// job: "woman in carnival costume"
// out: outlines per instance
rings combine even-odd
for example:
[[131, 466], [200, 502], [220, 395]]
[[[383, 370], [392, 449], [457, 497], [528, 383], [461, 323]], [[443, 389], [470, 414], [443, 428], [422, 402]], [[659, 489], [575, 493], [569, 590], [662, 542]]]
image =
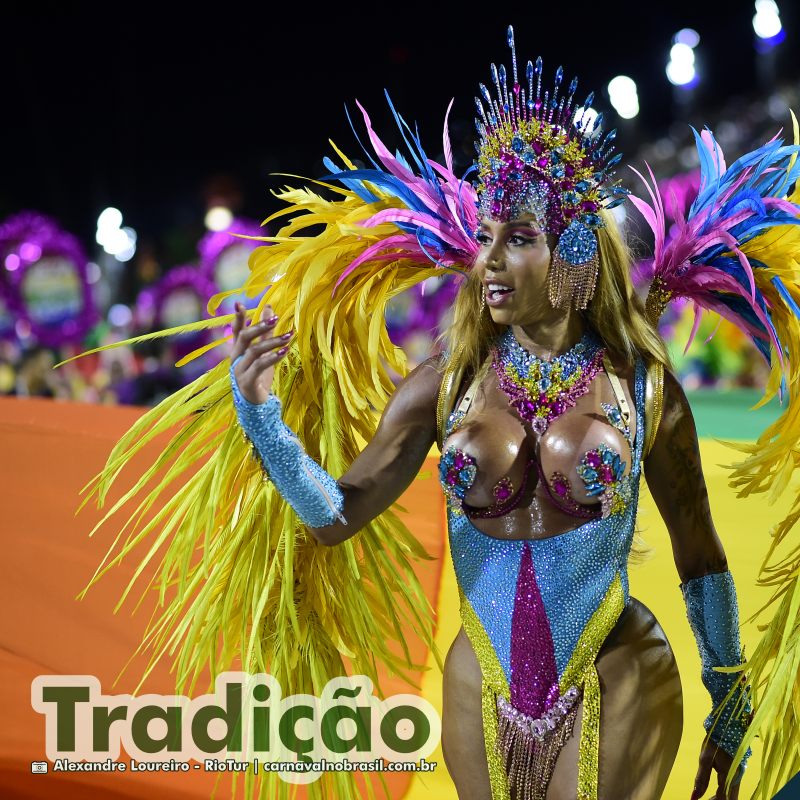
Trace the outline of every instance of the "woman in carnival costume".
[[[362, 110], [373, 153], [368, 168], [357, 168], [340, 152], [320, 188], [280, 191], [288, 223], [251, 257], [248, 296], [267, 290], [258, 308], [154, 334], [162, 335], [233, 323], [232, 356], [143, 416], [118, 444], [93, 488], [99, 504], [130, 455], [159, 433], [178, 425], [170, 446], [129, 492], [143, 512], [158, 500], [161, 511], [113, 549], [99, 575], [157, 529], [145, 563], [167, 542], [158, 573], [162, 592], [177, 584], [143, 641], [157, 659], [175, 648], [178, 692], [192, 687], [205, 667], [215, 676], [239, 657], [244, 670], [275, 675], [285, 694], [320, 691], [346, 668], [377, 680], [377, 661], [399, 676], [412, 666], [404, 631], [413, 630], [433, 647], [431, 610], [414, 575], [413, 561], [426, 555], [390, 507], [414, 479], [432, 443], [439, 443], [450, 543], [460, 596], [462, 625], [444, 666], [443, 750], [461, 798], [659, 797], [677, 752], [682, 727], [680, 682], [669, 645], [651, 612], [628, 594], [628, 572], [642, 467], [672, 540], [683, 600], [702, 658], [702, 679], [712, 698], [694, 793], [700, 797], [714, 772], [725, 787], [716, 796], [735, 798], [754, 734], [764, 739], [758, 795], [769, 798], [800, 766], [797, 741], [798, 603], [797, 551], [778, 565], [767, 563], [799, 515], [797, 507], [775, 530], [760, 582], [776, 587], [772, 617], [752, 657], [744, 664], [734, 583], [711, 519], [692, 415], [654, 324], [670, 298], [683, 296], [732, 320], [747, 332], [773, 369], [766, 395], [788, 394], [788, 407], [733, 473], [741, 492], [783, 490], [793, 471], [798, 409], [798, 195], [786, 196], [800, 173], [797, 146], [774, 140], [728, 167], [710, 133], [696, 136], [702, 169], [701, 191], [669, 242], [665, 238], [663, 200], [647, 183], [650, 203], [631, 197], [655, 233], [654, 281], [645, 306], [633, 292], [628, 252], [609, 212], [627, 193], [613, 182], [614, 136], [576, 116], [576, 80], [543, 91], [541, 59], [518, 74], [511, 28], [512, 69], [491, 67], [493, 88], [479, 87], [476, 186], [454, 174], [446, 121], [443, 165], [430, 161], [410, 128], [395, 114], [411, 160], [388, 152]], [[404, 375], [404, 355], [389, 341], [382, 314], [392, 296], [444, 270], [463, 275], [445, 348], [392, 387], [387, 367]], [[308, 789], [315, 796], [358, 797], [350, 774], [328, 772]], [[278, 789], [272, 774], [247, 789], [272, 798]], [[189, 478], [165, 500], [160, 495], [184, 472]], [[385, 407], [376, 431], [371, 412]]]

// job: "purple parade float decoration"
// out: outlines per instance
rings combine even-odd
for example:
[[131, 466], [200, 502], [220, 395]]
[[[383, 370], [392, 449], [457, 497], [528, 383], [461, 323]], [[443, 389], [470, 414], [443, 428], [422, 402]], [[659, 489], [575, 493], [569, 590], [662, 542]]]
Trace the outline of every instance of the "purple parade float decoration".
[[[224, 231], [209, 231], [198, 244], [199, 266], [183, 265], [172, 268], [156, 283], [140, 291], [135, 305], [134, 324], [140, 330], [153, 330], [174, 327], [208, 316], [208, 302], [216, 294], [226, 291], [234, 291], [244, 284], [249, 273], [248, 258], [253, 249], [266, 243], [243, 237], [261, 237], [267, 235], [266, 230], [253, 221], [237, 218]], [[182, 336], [173, 344], [179, 360], [191, 352], [210, 343], [214, 334], [213, 328]], [[252, 307], [253, 299], [236, 292], [223, 300], [215, 311], [214, 316], [233, 313], [236, 300]]]
[[[174, 327], [196, 321], [207, 315], [206, 309], [209, 300], [217, 292], [217, 288], [204, 270], [197, 266], [181, 265], [172, 268], [158, 281], [140, 292], [135, 305], [134, 323], [137, 328], [154, 330]], [[194, 333], [183, 335], [174, 341], [175, 353], [180, 357], [210, 341], [211, 331], [201, 330]]]
[[[388, 331], [391, 339], [396, 345], [403, 347], [413, 347], [413, 340], [418, 337], [431, 343], [440, 332], [445, 315], [451, 309], [462, 281], [462, 277], [449, 274], [438, 277], [430, 278], [395, 298], [387, 308], [386, 318]], [[420, 358], [423, 353], [415, 353]]]
[[[0, 281], [0, 340], [7, 340], [16, 338], [15, 317], [12, 311], [12, 303], [10, 300], [10, 292], [6, 280]], [[0, 264], [0, 272], [2, 269], [2, 264]]]
[[[267, 229], [258, 225], [255, 221], [236, 217], [225, 230], [208, 232], [198, 244], [201, 268], [208, 278], [217, 288], [217, 292], [233, 291], [244, 284], [249, 274], [248, 260], [250, 253], [256, 248], [270, 243], [253, 239], [269, 235]], [[234, 313], [235, 303], [239, 302], [250, 308], [256, 305], [258, 298], [252, 298], [243, 293], [234, 293], [223, 299], [216, 311], [216, 315]]]
[[20, 329], [42, 346], [55, 347], [65, 343], [79, 343], [99, 319], [88, 277], [86, 253], [76, 237], [62, 230], [54, 220], [36, 212], [23, 211], [0, 223], [0, 281], [2, 297], [12, 321], [10, 333], [4, 324], [0, 335], [17, 335]]

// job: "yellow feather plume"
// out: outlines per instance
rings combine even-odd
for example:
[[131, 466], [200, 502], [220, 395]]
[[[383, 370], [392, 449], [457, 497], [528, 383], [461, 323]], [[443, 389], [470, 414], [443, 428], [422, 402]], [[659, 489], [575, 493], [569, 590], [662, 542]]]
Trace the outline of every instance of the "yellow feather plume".
[[[758, 625], [763, 634], [743, 670], [753, 690], [754, 718], [734, 758], [734, 763], [738, 762], [756, 735], [762, 739], [762, 766], [753, 798], [771, 799], [800, 768], [800, 569], [800, 542], [791, 545], [789, 536], [800, 516], [800, 497], [798, 493], [790, 512], [771, 532], [771, 542], [761, 567], [758, 584], [772, 589], [771, 597], [751, 619], [767, 615], [769, 623]], [[737, 488], [740, 496], [766, 491], [772, 503], [790, 489], [790, 480], [800, 460], [800, 322], [771, 282], [773, 277], [779, 277], [795, 302], [800, 306], [800, 225], [784, 225], [768, 230], [741, 248], [748, 257], [766, 266], [754, 271], [758, 285], [770, 306], [771, 319], [785, 348], [783, 367], [774, 352], [771, 374], [760, 406], [776, 395], [783, 379], [786, 388], [785, 409], [779, 419], [765, 430], [755, 444], [728, 443], [748, 455], [743, 462], [732, 466], [731, 485]], [[800, 205], [799, 187], [789, 199]], [[798, 141], [797, 121], [793, 114], [795, 145]]]
[[[248, 673], [271, 672], [286, 694], [320, 694], [327, 680], [348, 672], [368, 675], [379, 689], [378, 664], [413, 684], [407, 672], [425, 667], [413, 662], [405, 639], [413, 629], [442, 662], [432, 636], [433, 611], [413, 570], [416, 560], [430, 558], [392, 509], [384, 513], [353, 538], [335, 548], [320, 547], [263, 475], [238, 425], [229, 387], [227, 359], [146, 413], [117, 443], [102, 472], [83, 490], [102, 508], [109, 490], [133, 455], [164, 431], [172, 432], [168, 445], [149, 468], [105, 515], [97, 527], [107, 524], [125, 501], [135, 498], [138, 508], [118, 533], [90, 585], [137, 547], [141, 564], [120, 602], [130, 593], [147, 563], [158, 562], [158, 572], [147, 587], [159, 591], [160, 604], [140, 648], [152, 654], [145, 677], [160, 658], [173, 657], [178, 693], [191, 692], [206, 667], [213, 679], [237, 659]], [[283, 228], [250, 256], [250, 275], [241, 290], [253, 297], [267, 289], [252, 319], [269, 303], [280, 317], [279, 332], [295, 328], [294, 346], [276, 370], [273, 391], [282, 399], [285, 423], [298, 435], [307, 452], [335, 477], [340, 477], [375, 430], [375, 409], [382, 410], [393, 387], [388, 370], [406, 374], [405, 354], [389, 340], [383, 319], [390, 298], [441, 270], [402, 260], [382, 260], [360, 266], [333, 292], [338, 276], [368, 245], [398, 231], [393, 225], [363, 228], [364, 220], [395, 202], [373, 189], [379, 201], [369, 205], [347, 189], [320, 184], [336, 194], [333, 200], [309, 189], [284, 189], [277, 196], [289, 205], [274, 217], [290, 217]], [[351, 773], [328, 773], [308, 787], [310, 797], [359, 798]], [[271, 773], [259, 783], [250, 774], [244, 779], [247, 796], [287, 796], [288, 786]], [[229, 323], [229, 316], [200, 324], [209, 326]], [[225, 294], [219, 294], [208, 305], [212, 314]], [[207, 346], [182, 359], [184, 364], [207, 350]], [[196, 328], [197, 324], [169, 330], [173, 334]], [[159, 511], [143, 525], [142, 520], [151, 508]]]

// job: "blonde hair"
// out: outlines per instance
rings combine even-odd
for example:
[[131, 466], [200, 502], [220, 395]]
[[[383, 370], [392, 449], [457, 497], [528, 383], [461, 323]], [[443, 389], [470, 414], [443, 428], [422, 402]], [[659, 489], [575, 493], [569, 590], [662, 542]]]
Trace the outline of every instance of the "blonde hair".
[[[585, 311], [578, 312], [605, 343], [611, 354], [623, 360], [626, 365], [632, 366], [639, 355], [649, 364], [658, 360], [671, 370], [671, 361], [665, 344], [654, 325], [647, 319], [643, 303], [636, 293], [630, 276], [632, 256], [611, 212], [600, 211], [606, 227], [597, 229], [599, 269], [595, 292]], [[471, 270], [456, 296], [452, 322], [439, 338], [449, 358], [456, 356], [467, 374], [474, 374], [485, 360], [494, 341], [505, 328], [494, 323], [489, 313], [482, 310], [482, 284], [475, 270]]]

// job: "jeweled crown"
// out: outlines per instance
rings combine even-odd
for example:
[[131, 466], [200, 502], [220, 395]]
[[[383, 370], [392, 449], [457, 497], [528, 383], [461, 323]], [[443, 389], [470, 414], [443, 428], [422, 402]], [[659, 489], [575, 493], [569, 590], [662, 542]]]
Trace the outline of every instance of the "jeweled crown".
[[533, 213], [547, 232], [559, 235], [575, 221], [590, 229], [604, 226], [598, 210], [613, 207], [624, 201], [627, 190], [612, 183], [614, 166], [621, 160], [621, 154], [613, 155], [616, 129], [601, 136], [603, 114], [590, 115], [595, 93], [590, 93], [581, 106], [574, 105], [577, 77], [572, 80], [564, 93], [560, 93], [563, 77], [562, 66], [556, 70], [553, 90], [542, 93], [542, 59], [526, 63], [527, 88], [519, 83], [513, 27], [508, 27], [508, 42], [512, 56], [512, 81], [510, 86], [506, 66], [491, 65], [492, 81], [497, 91], [494, 98], [485, 84], [480, 84], [481, 97], [475, 98], [478, 115], [476, 125], [480, 138], [476, 144], [480, 214], [505, 221], [525, 212]]

